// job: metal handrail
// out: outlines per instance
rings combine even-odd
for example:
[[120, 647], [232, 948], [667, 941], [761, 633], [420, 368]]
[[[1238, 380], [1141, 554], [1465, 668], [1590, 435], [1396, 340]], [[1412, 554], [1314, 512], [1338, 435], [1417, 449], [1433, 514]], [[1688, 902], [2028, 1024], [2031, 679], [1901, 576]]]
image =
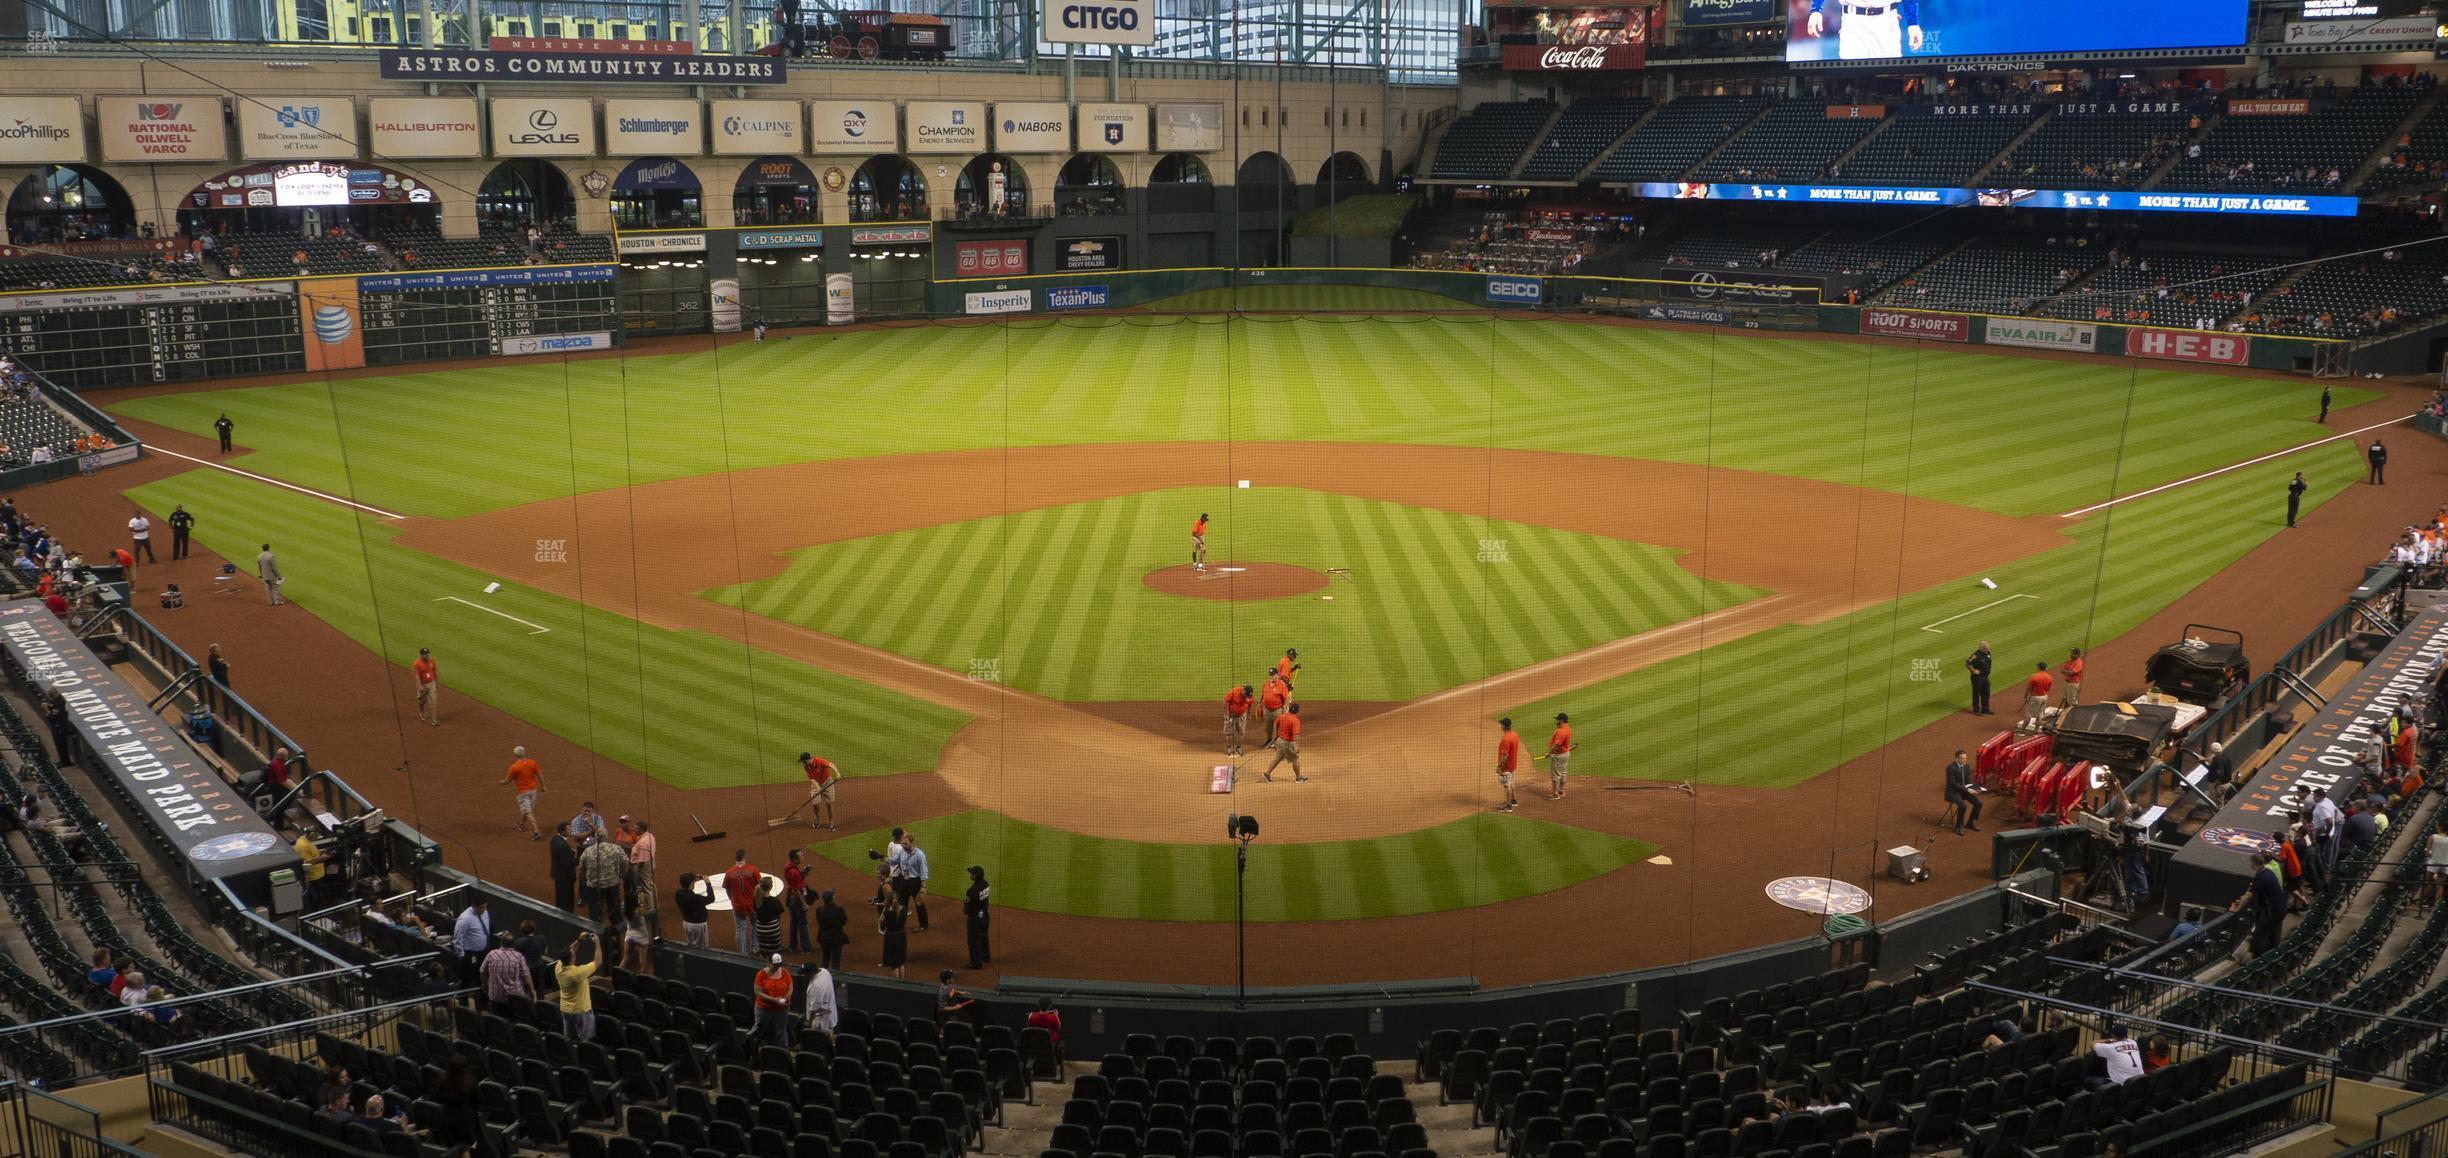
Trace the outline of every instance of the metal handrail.
[[[402, 964], [419, 964], [442, 956], [437, 952], [420, 956], [391, 958], [382, 961], [263, 981], [149, 1003], [144, 1008], [173, 1008], [244, 996], [273, 989], [286, 990], [299, 984], [366, 973]], [[83, 1013], [33, 1022], [0, 1027], [0, 1041], [35, 1034], [47, 1029], [64, 1028], [84, 1023], [128, 1017], [132, 1007]]]
[[419, 996], [267, 1026], [259, 1027], [142, 1051], [140, 1055], [147, 1064], [177, 1060], [191, 1054], [221, 1054], [252, 1039], [287, 1033], [311, 1032], [336, 1023], [352, 1020], [381, 1019], [411, 1009], [473, 997], [482, 992], [475, 986], [435, 994]]

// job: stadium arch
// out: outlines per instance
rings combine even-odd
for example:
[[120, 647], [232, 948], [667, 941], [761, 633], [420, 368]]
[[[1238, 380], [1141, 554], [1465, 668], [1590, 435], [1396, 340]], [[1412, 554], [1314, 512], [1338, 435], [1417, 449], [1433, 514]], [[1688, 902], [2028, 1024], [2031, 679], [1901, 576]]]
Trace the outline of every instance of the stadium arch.
[[540, 158], [515, 158], [500, 161], [487, 171], [477, 189], [476, 218], [480, 229], [522, 229], [531, 224], [566, 230], [577, 229], [579, 201], [569, 177], [555, 162]]
[[5, 207], [7, 242], [21, 244], [101, 237], [118, 238], [135, 236], [136, 211], [129, 195], [117, 180], [100, 169], [82, 164], [55, 164], [38, 167], [13, 185]]
[[897, 152], [873, 155], [858, 166], [851, 176], [848, 188], [849, 218], [853, 223], [922, 219], [930, 216], [926, 176], [917, 164]]

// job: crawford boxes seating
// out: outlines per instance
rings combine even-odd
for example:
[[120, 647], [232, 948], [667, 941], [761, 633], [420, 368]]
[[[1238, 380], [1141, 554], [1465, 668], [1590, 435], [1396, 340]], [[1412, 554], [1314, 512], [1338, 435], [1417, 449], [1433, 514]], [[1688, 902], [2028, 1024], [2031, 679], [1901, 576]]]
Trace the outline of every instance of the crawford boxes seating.
[[1929, 230], [1854, 229], [1832, 231], [1813, 239], [1777, 260], [1779, 268], [1788, 272], [1862, 277], [1864, 294], [1874, 293], [1936, 258], [1958, 242], [1954, 236]]
[[1838, 183], [1910, 186], [1954, 186], [1966, 183], [2034, 120], [2034, 112], [2018, 106], [2012, 111], [1963, 113], [1909, 112], [1893, 117], [1886, 127], [1841, 165], [1841, 175], [1830, 179]]
[[1602, 97], [1579, 100], [1566, 108], [1519, 175], [1524, 181], [1568, 181], [1573, 179], [1654, 106], [1646, 97], [1624, 98]]
[[2009, 235], [1978, 238], [1888, 288], [1877, 299], [1884, 304], [1915, 308], [2011, 314], [2025, 312], [2069, 283], [2099, 263], [2108, 254], [2106, 245], [2075, 246], [2048, 244], [2045, 238]]
[[1754, 118], [1774, 99], [1766, 96], [1686, 96], [1667, 102], [1599, 164], [1592, 177], [1601, 182], [1659, 181], [1678, 178], [1700, 162], [1708, 153]]
[[1879, 116], [1831, 117], [1827, 103], [1794, 99], [1772, 109], [1728, 143], [1702, 170], [1701, 176], [1716, 181], [1770, 180], [1809, 183], [1825, 181], [1828, 166], [1881, 124]]
[[1440, 140], [1431, 177], [1498, 181], [1508, 176], [1538, 128], [1556, 108], [1544, 100], [1482, 103], [1455, 121]]
[[2020, 145], [1988, 174], [1988, 185], [2048, 188], [2119, 189], [2134, 187], [2181, 148], [2193, 113], [2179, 106], [2161, 111], [2128, 111], [2130, 105], [2076, 103], [2060, 106]]
[[2148, 252], [2127, 255], [2125, 260], [2108, 264], [2072, 293], [2050, 303], [2045, 312], [2054, 317], [2083, 321], [2136, 322], [2173, 327], [2193, 327], [2206, 318], [2222, 322], [2246, 306], [2246, 295], [2257, 298], [2279, 280], [2280, 272], [2267, 269], [2271, 259], [2240, 255], [2226, 258]]
[[2194, 704], [2215, 705], [2252, 678], [2242, 635], [2229, 629], [2188, 623], [2180, 640], [2157, 650], [2146, 663], [2146, 681], [2156, 689]]

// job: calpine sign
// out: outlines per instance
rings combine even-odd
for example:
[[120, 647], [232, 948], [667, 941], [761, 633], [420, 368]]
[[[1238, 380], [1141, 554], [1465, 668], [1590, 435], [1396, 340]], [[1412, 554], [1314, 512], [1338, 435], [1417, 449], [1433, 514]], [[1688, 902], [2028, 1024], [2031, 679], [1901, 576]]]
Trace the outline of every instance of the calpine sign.
[[2126, 331], [2126, 354], [2137, 357], [2244, 366], [2249, 361], [2250, 340], [2247, 336], [2212, 332], [2138, 328]]
[[1641, 69], [1645, 62], [1645, 46], [1640, 44], [1587, 45], [1577, 46], [1513, 44], [1504, 46], [1503, 66], [1510, 70], [1543, 71], [1608, 71]]

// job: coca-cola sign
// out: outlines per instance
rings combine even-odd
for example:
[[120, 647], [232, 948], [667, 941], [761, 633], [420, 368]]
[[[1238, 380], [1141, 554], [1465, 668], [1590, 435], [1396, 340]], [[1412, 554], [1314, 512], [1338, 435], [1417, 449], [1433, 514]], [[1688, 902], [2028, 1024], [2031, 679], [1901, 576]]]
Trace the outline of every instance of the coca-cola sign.
[[1538, 71], [1586, 71], [1639, 69], [1644, 65], [1645, 46], [1637, 43], [1581, 46], [1511, 44], [1504, 46], [1504, 67], [1513, 70]]

